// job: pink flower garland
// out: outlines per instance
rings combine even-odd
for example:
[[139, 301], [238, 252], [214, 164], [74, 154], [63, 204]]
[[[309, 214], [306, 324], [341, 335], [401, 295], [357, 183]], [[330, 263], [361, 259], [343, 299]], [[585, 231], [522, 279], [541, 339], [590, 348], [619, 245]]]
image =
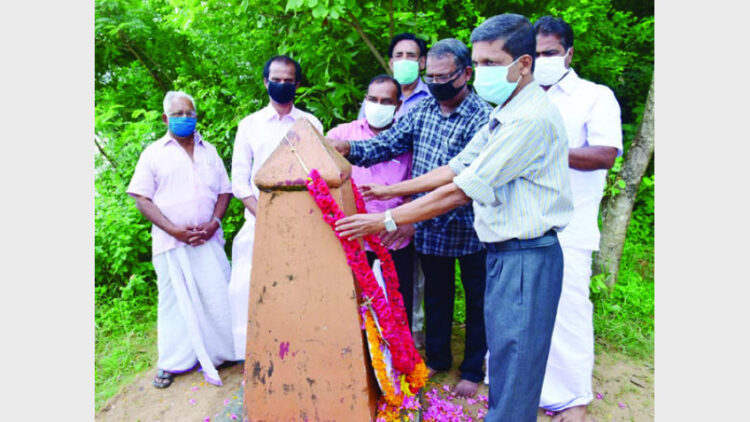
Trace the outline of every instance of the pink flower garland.
[[[345, 252], [347, 260], [364, 295], [372, 304], [392, 356], [394, 368], [409, 378], [410, 389], [415, 393], [425, 382], [418, 376], [412, 376], [417, 364], [422, 362], [421, 357], [414, 346], [401, 295], [398, 289], [398, 279], [394, 264], [388, 250], [382, 246], [378, 237], [373, 235], [365, 236], [365, 239], [381, 261], [383, 275], [389, 300], [385, 298], [370, 267], [365, 254], [358, 241], [347, 240], [334, 231]], [[309, 192], [322, 212], [324, 221], [334, 228], [337, 220], [345, 217], [330, 193], [327, 185], [316, 169], [312, 169], [306, 183]], [[354, 194], [356, 207], [359, 213], [366, 213], [364, 202], [356, 186], [352, 180], [352, 190]]]

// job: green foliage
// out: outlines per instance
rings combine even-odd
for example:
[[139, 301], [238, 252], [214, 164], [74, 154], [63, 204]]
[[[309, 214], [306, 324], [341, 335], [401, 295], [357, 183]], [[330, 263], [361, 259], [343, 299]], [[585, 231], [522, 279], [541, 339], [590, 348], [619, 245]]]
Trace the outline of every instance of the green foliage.
[[[295, 105], [316, 114], [326, 130], [356, 117], [369, 78], [385, 70], [367, 43], [384, 57], [392, 34], [408, 31], [423, 36], [430, 45], [442, 38], [455, 37], [469, 44], [470, 31], [488, 16], [508, 12], [521, 13], [534, 19], [548, 13], [566, 18], [576, 31], [574, 66], [581, 76], [611, 86], [621, 104], [626, 148], [632, 140], [653, 71], [653, 7], [625, 0], [475, 1], [438, 0], [431, 2], [396, 0], [240, 0], [95, 0], [95, 135], [97, 144], [95, 190], [95, 268], [97, 339], [97, 400], [109, 393], [118, 374], [128, 374], [151, 363], [156, 350], [142, 350], [153, 334], [156, 293], [150, 248], [150, 224], [139, 213], [125, 191], [141, 151], [166, 132], [161, 120], [163, 96], [167, 90], [181, 89], [194, 96], [199, 117], [198, 131], [216, 147], [229, 171], [234, 138], [239, 120], [269, 103], [261, 78], [263, 63], [275, 54], [289, 54], [301, 63], [305, 74]], [[638, 239], [626, 246], [627, 259], [654, 260], [648, 249], [653, 243], [653, 178], [643, 184], [631, 223], [632, 236]], [[223, 223], [227, 252], [231, 252], [231, 241], [243, 222], [241, 203], [231, 200]], [[456, 306], [456, 321], [462, 321], [463, 302]], [[462, 292], [459, 282], [456, 297], [461, 302]], [[627, 284], [636, 278], [620, 275]], [[653, 271], [641, 278], [653, 280]], [[628, 262], [621, 271], [630, 271]]]
[[134, 274], [128, 278], [128, 283], [117, 292], [110, 291], [107, 285], [97, 286], [95, 292], [96, 305], [95, 310], [95, 392], [95, 404], [97, 411], [104, 402], [117, 392], [121, 386], [131, 381], [134, 375], [152, 367], [156, 360], [156, 297], [151, 293], [157, 289], [152, 280]]

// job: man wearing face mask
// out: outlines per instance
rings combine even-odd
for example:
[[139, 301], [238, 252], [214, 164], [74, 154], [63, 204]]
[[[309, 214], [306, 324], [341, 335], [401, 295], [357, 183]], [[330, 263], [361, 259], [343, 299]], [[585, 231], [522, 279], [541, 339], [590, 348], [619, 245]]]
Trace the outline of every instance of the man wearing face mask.
[[[457, 209], [417, 225], [414, 240], [425, 279], [424, 301], [426, 329], [426, 354], [431, 376], [451, 368], [452, 354], [450, 349], [455, 287], [455, 263], [458, 258], [466, 301], [466, 333], [464, 345], [464, 360], [460, 366], [461, 380], [453, 389], [458, 396], [474, 396], [484, 375], [483, 363], [486, 347], [483, 312], [486, 252], [473, 229], [474, 214], [471, 205], [467, 204]], [[460, 40], [444, 39], [437, 42], [427, 53], [425, 81], [433, 96], [421, 101], [389, 129], [366, 141], [352, 140], [348, 141], [330, 140], [331, 144], [355, 165], [368, 166], [391, 159], [408, 151], [413, 151], [412, 176], [418, 177], [435, 168], [445, 165], [462, 150], [488, 118], [491, 107], [470, 90], [467, 84], [472, 74], [469, 49]], [[407, 223], [396, 225], [390, 218], [386, 218], [387, 225], [383, 227], [390, 232]], [[362, 185], [363, 192], [371, 186]]]
[[[392, 38], [388, 49], [389, 65], [395, 79], [401, 85], [401, 92], [400, 99], [402, 103], [396, 113], [395, 118], [399, 118], [413, 108], [420, 100], [431, 95], [427, 86], [418, 75], [425, 69], [427, 51], [425, 41], [411, 33], [401, 33]], [[364, 102], [358, 116], [359, 120], [364, 118]]]
[[[490, 351], [489, 408], [485, 420], [489, 422], [506, 421], [532, 422], [537, 420], [537, 413], [559, 297], [562, 288], [563, 258], [557, 236], [574, 214], [568, 166], [568, 147], [564, 124], [560, 113], [533, 78], [536, 43], [533, 27], [526, 17], [512, 13], [490, 17], [472, 32], [472, 59], [476, 68], [475, 88], [481, 97], [497, 105], [488, 121], [458, 155], [447, 164], [421, 176], [395, 185], [377, 188], [376, 197], [383, 198], [432, 191], [427, 195], [391, 210], [389, 217], [396, 225], [416, 222], [439, 215], [469, 202], [473, 203], [475, 218], [474, 228], [487, 250], [487, 272], [484, 311], [488, 347]], [[384, 214], [356, 214], [338, 221], [336, 229], [342, 237], [353, 238], [382, 230]]]
[[167, 133], [160, 139], [152, 143], [142, 152], [127, 190], [128, 194], [135, 198], [137, 208], [152, 224], [153, 266], [157, 276], [158, 298], [158, 371], [153, 381], [155, 388], [168, 388], [177, 374], [186, 372], [200, 364], [207, 382], [221, 386], [218, 368], [232, 363], [234, 355], [227, 290], [230, 274], [230, 265], [223, 248], [224, 242], [221, 222], [231, 197], [231, 187], [225, 167], [214, 146], [205, 141], [195, 129], [197, 122], [194, 99], [182, 91], [170, 91], [165, 95], [163, 121], [168, 127]]
[[240, 121], [234, 144], [231, 175], [233, 195], [241, 200], [245, 207], [245, 223], [234, 239], [232, 249], [232, 273], [229, 289], [236, 360], [245, 360], [249, 292], [256, 210], [259, 190], [252, 180], [266, 160], [277, 147], [288, 130], [297, 119], [306, 118], [318, 131], [323, 132], [322, 125], [318, 119], [311, 114], [300, 110], [294, 106], [295, 93], [301, 82], [302, 76], [301, 65], [288, 56], [281, 55], [270, 58], [265, 64], [263, 70], [263, 82], [269, 96], [269, 104]]
[[[393, 126], [394, 118], [401, 106], [401, 87], [395, 79], [383, 73], [373, 78], [369, 83], [364, 106], [365, 118], [339, 125], [328, 132], [327, 137], [331, 139], [344, 140], [366, 140]], [[395, 231], [381, 233], [381, 239], [384, 245], [388, 247], [395, 265], [399, 281], [399, 289], [405, 305], [409, 326], [412, 324], [413, 285], [415, 252], [412, 240], [414, 229], [413, 225], [403, 225]], [[374, 183], [387, 185], [397, 183], [411, 178], [412, 152], [408, 151], [388, 160], [368, 167], [352, 166], [352, 177], [358, 185]], [[399, 205], [408, 198], [399, 197], [383, 201], [375, 200], [367, 200], [365, 204], [368, 212], [380, 212]], [[366, 243], [365, 245], [368, 261], [372, 264], [377, 257]]]
[[586, 408], [593, 398], [591, 381], [594, 362], [593, 306], [589, 298], [589, 290], [593, 252], [599, 248], [598, 212], [608, 169], [612, 166], [617, 155], [622, 153], [622, 136], [619, 104], [609, 88], [580, 78], [570, 66], [574, 52], [572, 27], [562, 19], [545, 16], [535, 22], [537, 56], [534, 78], [547, 92], [547, 96], [558, 108], [564, 120], [569, 142], [570, 181], [575, 205], [575, 212], [570, 223], [559, 237], [564, 257], [563, 283], [541, 397], [540, 406], [559, 413], [551, 419], [556, 422], [582, 422], [586, 420]]

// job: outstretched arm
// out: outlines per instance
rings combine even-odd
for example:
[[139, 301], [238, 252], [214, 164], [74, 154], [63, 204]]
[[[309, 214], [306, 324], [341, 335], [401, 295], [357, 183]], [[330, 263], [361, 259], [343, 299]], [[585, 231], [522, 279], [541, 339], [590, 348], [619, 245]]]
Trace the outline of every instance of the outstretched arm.
[[432, 191], [451, 182], [456, 175], [448, 165], [444, 165], [413, 179], [406, 180], [393, 185], [364, 184], [360, 186], [360, 190], [365, 200], [377, 199], [378, 200], [384, 200], [396, 197], [409, 196], [419, 193]]
[[[424, 196], [393, 209], [391, 214], [397, 226], [427, 220], [459, 207], [467, 203], [471, 200], [456, 184], [451, 182], [438, 188]], [[346, 238], [353, 239], [366, 235], [378, 233], [385, 230], [384, 219], [384, 212], [374, 214], [357, 214], [342, 219], [336, 222], [336, 231]]]

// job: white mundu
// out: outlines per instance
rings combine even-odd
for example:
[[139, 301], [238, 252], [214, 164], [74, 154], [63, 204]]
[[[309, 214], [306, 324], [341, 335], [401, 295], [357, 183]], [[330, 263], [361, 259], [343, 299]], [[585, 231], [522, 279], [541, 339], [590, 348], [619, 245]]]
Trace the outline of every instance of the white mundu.
[[[311, 114], [300, 110], [293, 106], [290, 113], [281, 118], [270, 104], [262, 109], [244, 118], [239, 124], [234, 146], [231, 173], [233, 195], [240, 200], [252, 196], [258, 198], [259, 190], [252, 180], [265, 161], [277, 147], [295, 120], [304, 117], [319, 131], [323, 132], [322, 123]], [[231, 280], [228, 288], [232, 318], [232, 331], [234, 340], [235, 360], [244, 360], [245, 356], [249, 293], [255, 223], [255, 217], [245, 208], [244, 214], [246, 221], [233, 240]]]
[[[589, 290], [593, 250], [598, 250], [600, 235], [597, 222], [600, 203], [606, 180], [607, 170], [582, 171], [570, 168], [570, 174], [575, 210], [573, 218], [564, 231], [559, 233], [559, 240], [563, 250], [564, 262], [563, 284], [539, 406], [556, 412], [570, 407], [588, 404], [593, 398], [591, 379], [594, 361], [593, 306], [589, 298]], [[617, 148], [619, 156], [622, 152], [622, 135], [619, 105], [612, 91], [607, 87], [579, 78], [574, 69], [570, 70], [562, 80], [548, 89], [547, 95], [558, 108], [563, 118], [571, 149], [586, 146], [607, 146]]]

